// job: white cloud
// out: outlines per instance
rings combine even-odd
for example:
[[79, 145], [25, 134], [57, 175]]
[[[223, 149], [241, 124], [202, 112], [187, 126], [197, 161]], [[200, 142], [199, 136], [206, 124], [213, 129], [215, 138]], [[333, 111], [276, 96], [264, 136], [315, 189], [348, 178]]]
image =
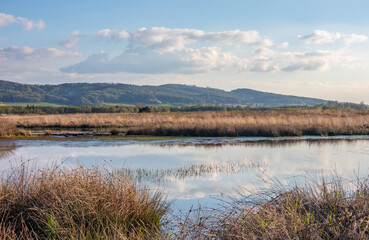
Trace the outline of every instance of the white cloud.
[[88, 74], [97, 73], [116, 73], [120, 72], [150, 74], [170, 73], [185, 74], [191, 74], [221, 71], [228, 69], [239, 72], [243, 71], [250, 72], [275, 72], [282, 71], [286, 72], [301, 71], [328, 71], [333, 65], [338, 67], [351, 66], [355, 59], [345, 54], [343, 50], [331, 51], [325, 51], [321, 50], [302, 52], [278, 52], [266, 47], [257, 48], [248, 58], [240, 58], [235, 55], [228, 52], [222, 52], [220, 48], [216, 47], [203, 47], [198, 49], [186, 48], [175, 51], [160, 52], [143, 48], [131, 49], [116, 57], [110, 58], [108, 54], [102, 53], [90, 56], [84, 61], [61, 69], [61, 71], [72, 73]]
[[299, 35], [297, 39], [302, 40], [305, 42], [309, 44], [318, 44], [333, 43], [341, 39], [344, 43], [349, 44], [357, 42], [361, 42], [367, 40], [367, 36], [363, 35], [353, 34], [342, 34], [338, 32], [330, 32], [322, 30], [314, 30], [313, 33], [303, 36]]
[[[90, 56], [84, 61], [59, 69], [64, 72], [80, 74], [106, 74], [123, 73], [146, 74], [191, 74], [229, 70], [237, 72], [269, 72], [318, 71], [327, 71], [333, 66], [339, 67], [354, 66], [355, 62], [344, 50], [328, 51], [320, 50], [300, 52], [296, 51], [292, 52], [284, 50], [290, 43], [284, 42], [277, 44], [273, 50], [274, 42], [267, 38], [262, 38], [258, 31], [244, 31], [236, 30], [220, 32], [206, 32], [194, 29], [173, 29], [162, 27], [154, 27], [150, 28], [141, 28], [133, 32], [103, 29], [88, 36], [92, 36], [114, 40], [129, 39], [128, 48], [118, 56], [113, 57], [103, 52]], [[348, 35], [317, 30], [312, 34], [299, 38], [309, 43], [316, 43], [333, 42], [339, 40], [349, 43], [364, 40], [365, 36], [352, 34]], [[252, 47], [245, 57], [241, 58], [230, 52], [223, 51], [219, 46], [225, 45], [234, 46], [239, 46], [245, 44]], [[74, 46], [78, 41], [81, 34], [76, 30], [70, 39], [65, 40], [61, 44], [67, 47]]]
[[67, 51], [59, 50], [55, 48], [46, 48], [48, 47], [38, 49], [34, 49], [30, 47], [26, 46], [20, 47], [14, 46], [10, 46], [12, 47], [4, 48], [0, 48], [0, 59], [11, 60], [45, 60], [63, 58], [67, 58], [80, 57], [81, 55], [80, 53]]
[[238, 45], [245, 44], [253, 44], [262, 43], [270, 46], [272, 44], [271, 40], [268, 39], [264, 40], [261, 39], [259, 32], [255, 31], [241, 31], [237, 29], [237, 30], [221, 32], [214, 32], [204, 33], [204, 35], [198, 40], [202, 40], [218, 44]]
[[287, 42], [283, 42], [277, 46], [280, 48], [287, 48], [289, 45], [289, 43]]
[[67, 48], [70, 48], [76, 45], [77, 45], [80, 40], [81, 35], [80, 34], [78, 30], [74, 30], [76, 31], [73, 31], [71, 35], [72, 35], [71, 37], [65, 40], [59, 42], [60, 45]]
[[300, 71], [326, 71], [330, 69], [332, 65], [342, 66], [346, 64], [352, 63], [354, 60], [353, 58], [345, 54], [343, 50], [331, 51], [326, 51], [322, 50], [303, 52], [277, 52], [272, 50], [268, 48], [260, 48], [254, 51], [252, 59], [250, 59], [249, 64], [245, 70], [245, 71], [258, 72], [270, 72], [283, 71], [287, 72]]
[[92, 35], [94, 35], [101, 38], [107, 38], [113, 40], [120, 40], [125, 39], [130, 37], [129, 33], [123, 30], [121, 31], [114, 30], [108, 29], [102, 29]]
[[277, 66], [278, 65], [268, 61], [256, 60], [257, 61], [253, 61], [247, 69], [248, 71], [255, 72], [275, 72], [281, 69]]
[[233, 67], [241, 65], [243, 61], [230, 53], [223, 53], [218, 47], [205, 47], [197, 49], [185, 49], [181, 51], [160, 53], [143, 49], [135, 52], [126, 52], [114, 58], [109, 58], [109, 55], [104, 53], [96, 54], [89, 57], [84, 61], [61, 69], [62, 72], [91, 73], [110, 73], [119, 72], [140, 73], [149, 74], [172, 73], [190, 74], [214, 71], [219, 71], [229, 67]]
[[281, 69], [284, 71], [326, 71], [330, 69], [334, 65], [338, 65], [341, 63], [349, 63], [352, 59], [348, 56], [345, 55], [343, 51], [339, 50], [334, 51], [320, 50], [315, 51], [305, 52], [287, 52], [282, 54], [279, 61], [280, 61], [282, 66]]
[[76, 45], [77, 45], [80, 40], [80, 38], [78, 37], [73, 37], [75, 38], [70, 38], [62, 41], [61, 40], [60, 45], [67, 48], [70, 48]]
[[35, 21], [30, 20], [26, 18], [20, 17], [16, 17], [12, 15], [3, 13], [0, 13], [0, 27], [7, 26], [13, 24], [19, 24], [23, 26], [26, 30], [31, 30], [35, 28], [39, 29], [40, 30], [44, 28], [45, 26], [45, 24], [43, 20]]
[[368, 37], [363, 35], [351, 34], [349, 35], [344, 35], [343, 39], [345, 42], [345, 43], [349, 44], [357, 42], [361, 42], [366, 41]]
[[195, 43], [197, 38], [204, 35], [204, 31], [189, 29], [172, 29], [161, 27], [154, 27], [149, 29], [145, 28], [141, 28], [136, 31], [131, 33], [131, 37], [130, 41], [131, 43], [131, 47], [142, 47], [156, 50], [164, 52], [169, 52], [184, 49], [187, 44]]
[[102, 29], [92, 35], [102, 38], [106, 38], [115, 40], [119, 40], [129, 38], [130, 42], [130, 48], [145, 48], [157, 51], [158, 52], [165, 52], [180, 51], [186, 48], [187, 45], [196, 43], [221, 44], [237, 46], [244, 44], [256, 45], [269, 47], [273, 45], [273, 42], [269, 39], [262, 39], [258, 31], [244, 31], [236, 30], [220, 32], [205, 32], [201, 30], [193, 29], [174, 29], [162, 27], [154, 27], [150, 28], [140, 28], [133, 32], [129, 33], [125, 31], [120, 31], [108, 29]]

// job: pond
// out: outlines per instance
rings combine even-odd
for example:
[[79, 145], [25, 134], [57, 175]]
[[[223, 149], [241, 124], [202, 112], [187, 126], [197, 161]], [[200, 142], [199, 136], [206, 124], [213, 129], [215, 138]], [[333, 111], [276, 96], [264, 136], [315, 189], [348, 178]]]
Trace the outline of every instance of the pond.
[[90, 168], [95, 166], [116, 169], [125, 168], [141, 183], [153, 189], [160, 188], [166, 193], [169, 201], [175, 200], [174, 205], [179, 209], [186, 209], [199, 203], [210, 207], [217, 203], [217, 198], [222, 194], [231, 195], [237, 192], [260, 187], [266, 184], [278, 184], [283, 185], [302, 184], [305, 176], [316, 176], [337, 174], [351, 180], [357, 176], [363, 176], [369, 172], [369, 136], [308, 137], [262, 138], [241, 137], [237, 138], [204, 138], [149, 141], [88, 139], [84, 140], [26, 140], [4, 141], [0, 142], [0, 171], [5, 171], [23, 161], [40, 168], [56, 163], [71, 167], [82, 165]]

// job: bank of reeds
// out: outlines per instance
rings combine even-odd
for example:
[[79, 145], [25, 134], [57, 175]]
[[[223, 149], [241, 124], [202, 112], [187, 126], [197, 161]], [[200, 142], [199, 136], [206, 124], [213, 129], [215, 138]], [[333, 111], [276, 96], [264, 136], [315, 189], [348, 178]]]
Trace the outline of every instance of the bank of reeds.
[[369, 111], [365, 110], [290, 110], [280, 111], [269, 110], [265, 111], [245, 111], [223, 112], [201, 112], [179, 113], [136, 113], [130, 114], [126, 113], [120, 114], [81, 114], [59, 115], [6, 115], [0, 116], [0, 120], [7, 120], [17, 124], [18, 127], [31, 128], [52, 128], [56, 129], [75, 128], [111, 128], [113, 133], [117, 129], [124, 131], [129, 135], [185, 136], [202, 136], [206, 137], [239, 136], [269, 136], [273, 137], [284, 136], [319, 135], [365, 135], [369, 134]]
[[35, 171], [31, 171], [23, 165], [10, 171], [8, 175], [2, 178], [0, 189], [0, 239], [146, 239], [159, 234], [162, 218], [166, 211], [166, 204], [160, 193], [152, 194], [146, 189], [140, 187], [122, 171], [113, 173], [97, 169], [89, 170], [82, 167], [75, 169], [63, 169], [54, 168]]
[[369, 239], [369, 178], [351, 183], [344, 182], [338, 177], [332, 182], [327, 182], [323, 180], [318, 182], [310, 182], [304, 187], [295, 187], [290, 190], [278, 187], [244, 196], [239, 199], [234, 199], [227, 203], [226, 207], [215, 210], [198, 209], [188, 214], [177, 223], [178, 231], [171, 234], [177, 239]]
[[29, 131], [22, 129], [17, 128], [17, 124], [7, 119], [1, 119], [0, 117], [0, 138], [4, 138], [16, 136], [29, 136], [31, 135]]
[[18, 131], [16, 124], [6, 119], [0, 119], [0, 138], [2, 138], [16, 135]]
[[[0, 190], [0, 239], [369, 239], [369, 178], [348, 182], [337, 176], [330, 182], [324, 179], [317, 181], [308, 180], [305, 186], [285, 189], [277, 180], [269, 188], [245, 193], [239, 197], [222, 199], [218, 209], [193, 209], [182, 217], [178, 215], [163, 217], [168, 211], [167, 206], [160, 193], [150, 195], [149, 191], [138, 187], [124, 171], [107, 172], [96, 169], [89, 170], [82, 167], [74, 169], [51, 168], [47, 170], [31, 171], [23, 165], [14, 169], [2, 178]], [[163, 219], [171, 220], [162, 229]]]

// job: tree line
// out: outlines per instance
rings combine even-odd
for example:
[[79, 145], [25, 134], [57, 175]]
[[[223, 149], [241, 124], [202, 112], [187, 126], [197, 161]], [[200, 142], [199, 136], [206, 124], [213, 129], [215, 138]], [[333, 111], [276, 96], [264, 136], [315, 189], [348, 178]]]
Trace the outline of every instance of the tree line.
[[329, 104], [312, 106], [297, 106], [275, 107], [261, 107], [239, 106], [203, 106], [199, 105], [193, 106], [185, 106], [181, 107], [173, 106], [125, 106], [121, 105], [111, 106], [36, 106], [32, 105], [24, 106], [18, 106], [0, 105], [0, 114], [63, 114], [86, 113], [134, 113], [157, 112], [187, 112], [210, 111], [220, 111], [218, 112], [227, 111], [252, 110], [286, 110], [309, 109], [320, 109], [324, 110], [329, 109], [349, 109], [364, 110], [368, 109], [368, 106], [364, 104], [329, 102]]

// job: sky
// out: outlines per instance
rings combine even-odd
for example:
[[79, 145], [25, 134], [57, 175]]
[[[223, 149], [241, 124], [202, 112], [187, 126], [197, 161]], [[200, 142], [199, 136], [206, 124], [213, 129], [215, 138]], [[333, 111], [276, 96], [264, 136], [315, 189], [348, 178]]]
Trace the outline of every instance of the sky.
[[262, 91], [343, 101], [369, 103], [369, 0], [298, 0], [223, 0], [177, 0], [106, 0], [55, 1], [45, 0], [0, 0], [0, 79], [31, 84], [54, 84], [80, 82], [109, 82], [142, 85], [158, 85], [172, 83], [224, 89], [249, 88]]

